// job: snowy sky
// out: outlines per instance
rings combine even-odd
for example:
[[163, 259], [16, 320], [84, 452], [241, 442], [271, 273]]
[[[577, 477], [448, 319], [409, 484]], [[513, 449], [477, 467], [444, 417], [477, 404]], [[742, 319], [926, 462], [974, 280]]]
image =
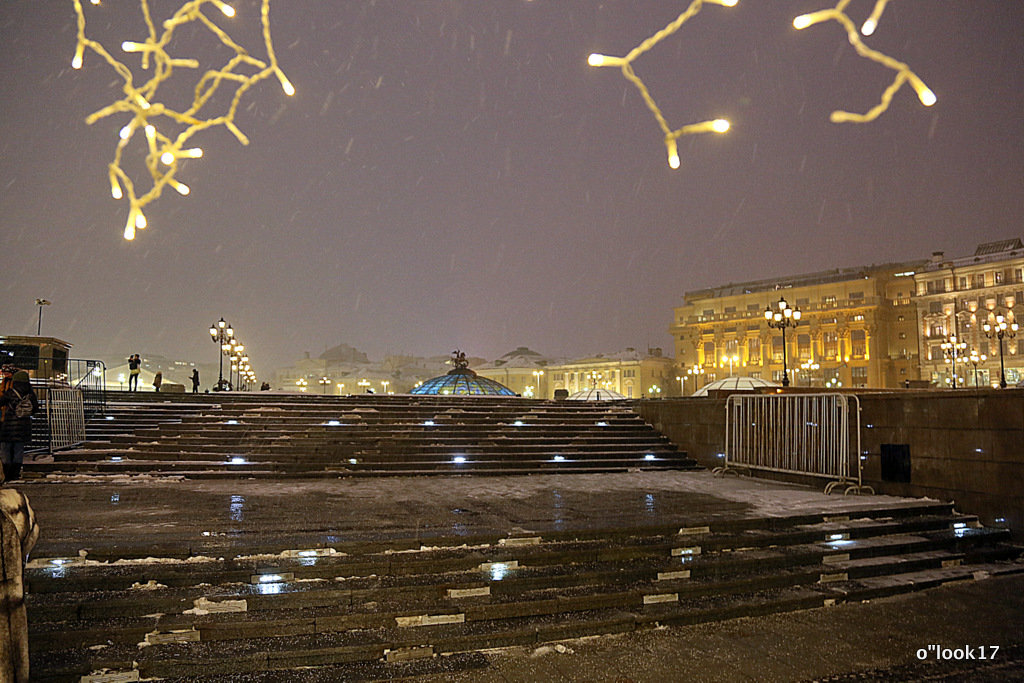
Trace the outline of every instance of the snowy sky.
[[[829, 123], [832, 109], [867, 111], [892, 79], [891, 71], [856, 56], [835, 22], [795, 32], [792, 17], [832, 5], [831, 0], [741, 0], [735, 9], [711, 5], [635, 65], [673, 126], [722, 116], [733, 121], [730, 133], [684, 138], [679, 171], [669, 170], [658, 125], [618, 70], [587, 67], [590, 52], [622, 55], [684, 10], [689, 0], [272, 0], [271, 23], [278, 60], [299, 92], [289, 99], [272, 80], [260, 84], [245, 97], [237, 123], [252, 141], [246, 148], [221, 128], [195, 137], [206, 156], [184, 164], [178, 177], [193, 189], [186, 199], [169, 192], [146, 209], [151, 227], [130, 244], [121, 237], [127, 206], [110, 198], [106, 171], [124, 115], [86, 126], [84, 117], [118, 98], [118, 79], [100, 58], [87, 54], [85, 68], [74, 72], [75, 19], [71, 0], [0, 1], [0, 244], [4, 260], [0, 334], [35, 333], [38, 297], [54, 301], [44, 312], [43, 333], [70, 340], [76, 357], [118, 356], [137, 351], [205, 362], [217, 358], [206, 328], [222, 316], [233, 324], [259, 371], [344, 341], [378, 358], [385, 353], [444, 354], [455, 348], [490, 359], [522, 344], [548, 355], [579, 356], [629, 347], [672, 346], [667, 328], [685, 290], [831, 268], [927, 257], [933, 250], [968, 255], [978, 242], [1022, 236], [1024, 44], [1024, 3], [1014, 0], [896, 0], [890, 4], [870, 45], [908, 63], [939, 96], [927, 109], [905, 88], [878, 121], [867, 125]], [[120, 41], [144, 38], [137, 0], [106, 0], [96, 9], [87, 4], [87, 33], [120, 55]], [[236, 19], [219, 21], [259, 56], [258, 0], [235, 0]], [[151, 0], [155, 18], [167, 17], [181, 2]], [[854, 0], [850, 12], [859, 22], [871, 11], [872, 0]], [[201, 58], [209, 43], [182, 46]]]

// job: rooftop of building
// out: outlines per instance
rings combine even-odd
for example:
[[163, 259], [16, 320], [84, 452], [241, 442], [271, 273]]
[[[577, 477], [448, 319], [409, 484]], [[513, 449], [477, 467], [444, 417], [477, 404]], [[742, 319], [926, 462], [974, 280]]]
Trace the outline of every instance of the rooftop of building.
[[927, 264], [925, 260], [899, 262], [844, 268], [798, 275], [727, 284], [722, 286], [685, 292], [684, 299], [686, 303], [704, 299], [720, 298], [765, 292], [785, 290], [796, 288], [865, 279], [879, 275], [913, 272]]
[[943, 251], [934, 252], [930, 261], [926, 262], [919, 270], [926, 272], [931, 272], [953, 268], [995, 262], [1024, 256], [1024, 242], [1021, 237], [991, 242], [981, 243], [977, 246], [973, 255], [946, 259]]

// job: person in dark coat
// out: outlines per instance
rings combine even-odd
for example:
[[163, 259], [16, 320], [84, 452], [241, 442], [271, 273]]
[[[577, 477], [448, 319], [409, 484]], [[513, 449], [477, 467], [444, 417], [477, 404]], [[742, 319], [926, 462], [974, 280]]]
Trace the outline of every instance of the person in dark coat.
[[158, 371], [155, 375], [153, 381], [153, 386], [155, 387], [155, 391], [159, 393], [162, 382], [162, 372]]
[[[39, 403], [30, 383], [28, 373], [22, 369], [14, 373], [11, 386], [0, 398], [0, 462], [2, 462], [4, 480], [17, 479], [20, 475], [25, 447], [31, 441], [32, 431], [32, 415], [38, 411]], [[18, 405], [27, 397], [32, 409], [25, 415], [18, 417]]]
[[141, 369], [141, 360], [138, 354], [134, 354], [128, 357], [129, 375], [129, 391], [138, 391], [138, 380]]
[[196, 394], [199, 393], [200, 378], [198, 369], [194, 368], [192, 374], [190, 378], [192, 383], [192, 393]]

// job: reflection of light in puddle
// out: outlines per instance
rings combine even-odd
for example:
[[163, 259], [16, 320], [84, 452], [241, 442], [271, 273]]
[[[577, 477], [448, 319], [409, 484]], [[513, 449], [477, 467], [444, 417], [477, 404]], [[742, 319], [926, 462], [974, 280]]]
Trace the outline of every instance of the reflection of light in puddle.
[[264, 595], [275, 594], [279, 594], [283, 592], [285, 585], [286, 584], [278, 582], [279, 583], [262, 583], [257, 586], [259, 593]]
[[644, 459], [647, 461], [652, 461], [656, 459], [655, 455], [650, 453], [646, 454], [645, 453]]
[[224, 423], [230, 425], [237, 425], [239, 421], [235, 420], [228, 420]]
[[514, 427], [515, 426], [524, 426], [524, 422], [520, 420], [517, 420], [513, 422]]
[[648, 514], [655, 514], [655, 498], [654, 494], [647, 493], [645, 497], [645, 509]]
[[564, 525], [564, 519], [562, 518], [563, 498], [559, 490], [554, 490], [553, 493], [554, 500], [553, 505], [556, 517], [554, 521], [554, 526], [556, 530], [561, 530]]
[[461, 456], [457, 456], [453, 457], [452, 461], [456, 464], [462, 464], [466, 462], [466, 458], [467, 457], [459, 455]]
[[230, 519], [233, 521], [243, 521], [243, 511], [245, 502], [245, 498], [240, 495], [231, 495], [231, 502], [229, 507], [230, 511]]
[[349, 464], [350, 464], [354, 465], [358, 463], [358, 460], [355, 458], [351, 458], [348, 460]]
[[834, 541], [831, 541], [826, 544], [834, 548], [838, 548], [855, 544], [856, 542], [852, 540], [838, 540]]
[[119, 462], [123, 460], [123, 456], [111, 456], [110, 459], [113, 462]]
[[236, 456], [231, 458], [228, 462], [230, 464], [248, 464], [245, 458]]
[[493, 563], [490, 568], [490, 578], [494, 581], [500, 581], [506, 576], [509, 570], [508, 566], [504, 563]]
[[111, 504], [119, 504], [119, 493], [113, 493], [111, 496], [110, 500]]
[[324, 423], [324, 424], [328, 426], [341, 426], [341, 422], [337, 420], [330, 420]]
[[107, 416], [106, 415], [105, 420], [109, 421], [113, 421], [115, 418], [112, 416]]
[[561, 455], [556, 455], [551, 459], [556, 462], [561, 462], [565, 461], [565, 457]]
[[600, 421], [595, 424], [598, 426], [602, 426], [600, 427], [608, 426], [608, 423], [604, 421]]
[[424, 426], [434, 426], [435, 422], [432, 420], [425, 420], [423, 423]]

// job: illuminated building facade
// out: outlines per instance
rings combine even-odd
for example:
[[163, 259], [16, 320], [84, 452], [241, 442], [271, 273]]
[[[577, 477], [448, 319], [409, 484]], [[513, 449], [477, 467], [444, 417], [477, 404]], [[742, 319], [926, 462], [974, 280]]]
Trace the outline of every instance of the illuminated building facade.
[[672, 358], [663, 356], [661, 348], [650, 348], [645, 355], [632, 347], [618, 353], [604, 354], [562, 362], [550, 366], [547, 370], [550, 374], [550, 379], [545, 385], [552, 393], [561, 388], [571, 394], [591, 388], [608, 389], [617, 392], [627, 398], [656, 398], [673, 395], [674, 371], [674, 362]]
[[[1024, 244], [1020, 238], [978, 245], [973, 255], [947, 259], [943, 252], [935, 252], [930, 261], [918, 269], [914, 277], [916, 285], [917, 323], [920, 335], [921, 376], [942, 387], [998, 385], [1000, 378], [999, 338], [986, 336], [984, 328], [986, 322], [992, 325], [1000, 314], [1010, 322], [1017, 322], [1024, 313]], [[1002, 341], [1006, 381], [1011, 386], [1024, 379], [1024, 337], [1007, 333]]]
[[[684, 305], [675, 309], [671, 331], [677, 356], [675, 395], [689, 395], [705, 384], [733, 375], [759, 378], [783, 384], [785, 364], [792, 387], [898, 387], [919, 379], [917, 323], [913, 298], [915, 291], [914, 273], [927, 262], [921, 261], [836, 270], [775, 279], [746, 282], [684, 293]], [[785, 349], [782, 331], [770, 328], [765, 317], [766, 309], [776, 310], [781, 299], [802, 313], [797, 327], [785, 330]]]

